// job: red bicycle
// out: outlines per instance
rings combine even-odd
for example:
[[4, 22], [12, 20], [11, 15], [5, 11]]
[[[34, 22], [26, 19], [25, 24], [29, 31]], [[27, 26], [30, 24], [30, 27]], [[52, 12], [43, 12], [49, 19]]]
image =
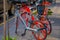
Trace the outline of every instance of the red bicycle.
[[[42, 23], [35, 19], [35, 17], [31, 14], [29, 13], [31, 13], [29, 7], [28, 8], [25, 4], [19, 11], [20, 15], [19, 13], [20, 17], [19, 18], [25, 26], [25, 30], [23, 34], [22, 32], [22, 36], [24, 36], [26, 34], [26, 30], [27, 30], [31, 31], [34, 36], [36, 39], [37, 40], [45, 40], [47, 36], [47, 32], [46, 28]], [[17, 17], [16, 25], [18, 25], [18, 19]], [[17, 34], [17, 30], [18, 26], [16, 26], [16, 32]], [[29, 27], [29, 25], [30, 25], [30, 26]]]
[[[39, 4], [38, 8], [40, 6], [43, 8], [39, 8], [41, 9], [37, 8], [38, 9], [40, 9], [36, 11], [40, 12], [40, 15], [38, 14], [40, 22], [44, 24], [45, 27], [46, 25], [47, 31], [48, 36], [51, 32], [52, 31], [52, 27], [49, 19], [47, 15], [47, 12], [48, 10], [46, 6], [48, 6], [52, 3], [47, 2], [49, 1], [44, 0], [41, 5]], [[38, 11], [41, 10], [43, 11]], [[41, 14], [42, 12], [42, 16]]]

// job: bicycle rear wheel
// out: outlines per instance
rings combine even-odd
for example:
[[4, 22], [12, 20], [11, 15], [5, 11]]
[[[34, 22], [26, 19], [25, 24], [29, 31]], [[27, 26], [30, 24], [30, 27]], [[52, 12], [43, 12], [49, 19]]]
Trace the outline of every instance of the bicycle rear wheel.
[[[33, 32], [32, 30], [32, 33], [36, 39], [37, 40], [45, 40], [47, 36], [47, 30], [45, 29], [43, 29], [37, 32]], [[37, 24], [31, 24], [31, 28], [36, 29], [41, 28], [39, 29], [44, 28], [44, 25], [38, 22]], [[35, 21], [35, 23], [36, 23], [36, 22]], [[39, 23], [39, 24], [38, 25], [38, 23]]]
[[51, 22], [47, 19], [47, 24], [46, 25], [47, 29], [47, 33], [48, 35], [51, 34], [52, 30]]
[[51, 23], [48, 18], [41, 18], [40, 22], [41, 20], [41, 23], [43, 23], [47, 30], [47, 34], [49, 35], [50, 33], [51, 35], [52, 29]]

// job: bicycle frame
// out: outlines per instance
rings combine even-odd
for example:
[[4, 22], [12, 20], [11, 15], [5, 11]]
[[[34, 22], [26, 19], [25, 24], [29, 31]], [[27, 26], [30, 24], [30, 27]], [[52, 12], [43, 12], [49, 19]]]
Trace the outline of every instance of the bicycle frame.
[[38, 31], [35, 29], [33, 29], [29, 27], [28, 28], [22, 17], [21, 16], [20, 14], [20, 18], [24, 25], [25, 25], [25, 29], [33, 31]]
[[[22, 11], [19, 15], [19, 17], [22, 22], [25, 26], [25, 29], [28, 30], [38, 32], [36, 31], [44, 29], [46, 28], [37, 29], [33, 29], [27, 26], [25, 21], [24, 20], [21, 16], [21, 14], [27, 12], [26, 14], [30, 13], [30, 9], [29, 8], [25, 6], [25, 7], [21, 7], [24, 8], [26, 7], [27, 8], [23, 10]], [[36, 18], [32, 15], [28, 15], [31, 16], [32, 21], [36, 20], [34, 19]], [[34, 24], [39, 24], [39, 22], [34, 22]], [[25, 10], [27, 11], [24, 11]], [[20, 12], [20, 11], [19, 10], [19, 12]], [[31, 24], [31, 23], [30, 22], [30, 24]]]
[[[20, 13], [20, 18], [24, 25], [25, 25], [25, 29], [28, 30], [38, 32], [39, 30], [46, 29], [44, 28], [38, 29], [34, 29], [27, 26], [24, 20], [21, 16], [21, 15]], [[35, 22], [35, 24], [40, 24], [37, 22]]]

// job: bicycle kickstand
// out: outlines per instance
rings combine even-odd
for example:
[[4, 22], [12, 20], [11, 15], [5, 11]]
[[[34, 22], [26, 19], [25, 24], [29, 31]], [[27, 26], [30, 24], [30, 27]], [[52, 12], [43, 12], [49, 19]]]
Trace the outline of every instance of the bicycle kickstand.
[[25, 32], [21, 34], [21, 36], [25, 36], [26, 34], [26, 29], [23, 31]]

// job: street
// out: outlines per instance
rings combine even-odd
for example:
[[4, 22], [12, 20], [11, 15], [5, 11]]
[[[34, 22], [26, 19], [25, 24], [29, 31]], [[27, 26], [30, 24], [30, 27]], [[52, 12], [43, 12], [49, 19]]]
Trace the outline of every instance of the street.
[[[13, 19], [9, 21], [10, 33], [11, 38], [12, 37], [16, 37], [17, 39], [18, 40], [35, 40], [35, 39], [32, 34], [31, 31], [27, 31], [26, 35], [23, 37], [20, 35], [22, 34], [24, 30], [24, 25], [23, 27], [22, 23], [19, 23], [18, 34], [16, 36], [15, 31], [15, 26], [14, 17]], [[54, 18], [50, 18], [52, 25], [52, 33], [51, 34], [47, 36], [46, 40], [60, 40], [60, 18], [56, 18], [52, 17]], [[3, 35], [3, 25], [1, 25], [0, 28], [0, 39], [2, 39]], [[6, 27], [8, 27], [8, 22], [7, 25]], [[8, 29], [7, 28], [7, 30], [8, 30]]]

